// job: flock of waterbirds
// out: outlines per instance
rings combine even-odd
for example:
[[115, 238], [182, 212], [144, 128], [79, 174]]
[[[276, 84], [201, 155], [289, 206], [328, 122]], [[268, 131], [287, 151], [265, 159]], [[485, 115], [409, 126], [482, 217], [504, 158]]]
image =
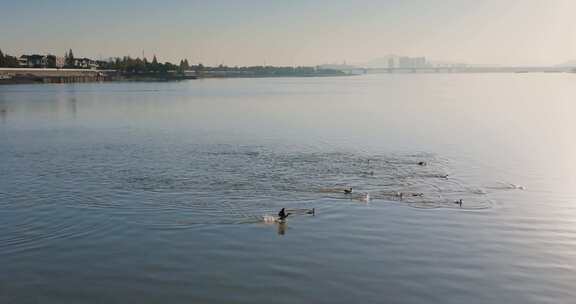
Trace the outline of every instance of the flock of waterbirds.
[[[200, 146], [185, 149], [171, 158], [172, 163], [155, 163], [144, 166], [139, 165], [119, 171], [110, 170], [110, 183], [114, 188], [109, 192], [115, 199], [106, 201], [117, 202], [129, 198], [128, 204], [116, 204], [123, 209], [135, 207], [140, 215], [143, 210], [155, 213], [159, 211], [183, 218], [175, 221], [155, 217], [149, 219], [157, 227], [188, 227], [194, 225], [218, 224], [277, 223], [287, 221], [279, 212], [283, 206], [289, 222], [298, 216], [330, 213], [347, 205], [337, 203], [347, 201], [353, 204], [394, 204], [419, 209], [460, 209], [468, 211], [487, 210], [498, 204], [491, 195], [492, 191], [520, 189], [524, 188], [504, 181], [484, 181], [474, 176], [465, 179], [459, 178], [461, 170], [451, 171], [458, 163], [452, 165], [449, 159], [429, 153], [370, 154], [366, 152], [318, 152], [317, 148], [295, 152], [288, 149], [281, 151], [264, 147], [242, 146]], [[131, 202], [135, 196], [139, 198], [136, 205]]]
[[[296, 214], [310, 215], [314, 216], [316, 212], [315, 208], [309, 209], [292, 209], [282, 208], [278, 213], [277, 217], [271, 216], [265, 216], [264, 219], [265, 222], [270, 222], [285, 223], [287, 219], [290, 215], [298, 215]], [[423, 197], [426, 195], [422, 192], [409, 192], [397, 191], [395, 192], [387, 193], [387, 195], [395, 198], [401, 201], [406, 197]], [[346, 188], [340, 189], [336, 189], [335, 193], [336, 192], [340, 193], [346, 196], [350, 196], [354, 194], [354, 189], [351, 185]], [[360, 201], [366, 202], [370, 202], [370, 193], [366, 192], [361, 194]], [[461, 198], [452, 202], [456, 205], [458, 205], [461, 209], [463, 204], [463, 199]], [[416, 163], [419, 166], [426, 166], [429, 164], [424, 161], [420, 161]], [[437, 177], [444, 178], [448, 178], [448, 174], [444, 174]], [[367, 173], [371, 176], [374, 176], [374, 171], [370, 171]]]

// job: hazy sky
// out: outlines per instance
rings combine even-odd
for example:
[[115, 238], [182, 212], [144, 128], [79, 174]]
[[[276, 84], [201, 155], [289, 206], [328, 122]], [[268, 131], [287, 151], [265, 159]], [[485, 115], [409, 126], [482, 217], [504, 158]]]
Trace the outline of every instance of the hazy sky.
[[320, 1], [286, 0], [282, 1], [264, 0], [205, 1], [179, 0], [0, 0], [0, 48], [6, 52], [15, 54], [36, 52], [63, 55], [68, 48], [72, 48], [76, 56], [101, 57], [128, 55], [135, 56], [158, 54], [159, 59], [174, 61], [187, 57], [193, 63], [239, 65], [304, 65], [335, 62], [363, 62], [390, 54], [428, 57], [432, 59], [483, 64], [533, 65], [554, 64], [576, 58], [576, 25], [574, 16], [576, 0], [332, 0]]

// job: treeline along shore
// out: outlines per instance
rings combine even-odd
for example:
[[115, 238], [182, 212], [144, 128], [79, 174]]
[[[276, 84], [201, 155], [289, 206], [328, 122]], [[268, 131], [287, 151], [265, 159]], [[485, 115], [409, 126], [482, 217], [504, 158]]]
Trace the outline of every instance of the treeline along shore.
[[35, 83], [60, 83], [106, 81], [167, 81], [206, 78], [255, 77], [307, 77], [340, 76], [349, 75], [344, 72], [337, 70], [303, 66], [299, 67], [287, 67], [265, 66], [230, 67], [223, 65], [212, 67], [201, 64], [190, 65], [187, 59], [182, 59], [178, 65], [168, 62], [160, 63], [155, 55], [150, 62], [147, 58], [133, 58], [129, 56], [111, 58], [106, 61], [75, 57], [71, 49], [64, 57], [58, 57], [54, 55], [22, 55], [18, 57], [5, 54], [0, 50], [0, 84]]

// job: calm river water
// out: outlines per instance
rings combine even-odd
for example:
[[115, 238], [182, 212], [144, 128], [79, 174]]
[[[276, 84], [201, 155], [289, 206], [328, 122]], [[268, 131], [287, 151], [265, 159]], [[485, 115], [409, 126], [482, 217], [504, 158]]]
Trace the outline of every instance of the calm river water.
[[[232, 79], [158, 83], [122, 83], [0, 86], [0, 303], [500, 303], [575, 303], [576, 291], [576, 74], [398, 74], [329, 78]], [[283, 225], [264, 221], [282, 208], [315, 208], [316, 215], [292, 214]], [[347, 186], [353, 186], [353, 194], [342, 193]]]

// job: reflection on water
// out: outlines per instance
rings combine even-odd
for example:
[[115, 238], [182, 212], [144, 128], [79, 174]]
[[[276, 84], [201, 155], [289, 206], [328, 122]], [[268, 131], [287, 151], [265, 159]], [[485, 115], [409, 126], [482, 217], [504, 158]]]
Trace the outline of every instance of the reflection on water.
[[281, 221], [281, 222], [276, 223], [277, 227], [277, 231], [279, 235], [284, 235], [286, 232], [287, 227], [287, 223], [285, 221]]
[[[205, 302], [225, 303], [304, 302], [338, 303], [387, 301], [398, 303], [568, 303], [576, 296], [572, 284], [576, 279], [576, 223], [573, 133], [576, 92], [570, 75], [422, 75], [415, 74], [313, 79], [248, 79], [208, 80], [173, 83], [127, 83], [0, 86], [0, 231], [0, 257], [2, 261], [0, 302], [30, 303], [101, 302], [176, 303]], [[283, 222], [274, 217], [282, 207], [292, 214]]]
[[2, 108], [1, 110], [0, 108], [0, 120], [3, 124], [6, 123], [7, 111], [7, 110]]

